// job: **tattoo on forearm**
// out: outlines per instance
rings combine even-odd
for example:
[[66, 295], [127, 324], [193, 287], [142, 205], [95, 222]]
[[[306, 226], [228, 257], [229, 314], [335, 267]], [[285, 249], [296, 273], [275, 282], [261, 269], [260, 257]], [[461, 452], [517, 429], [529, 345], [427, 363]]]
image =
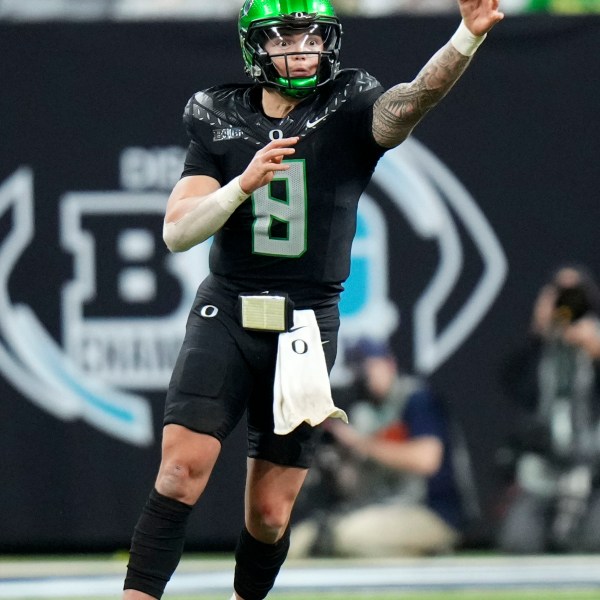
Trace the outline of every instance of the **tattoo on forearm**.
[[414, 127], [425, 115], [432, 108], [440, 102], [460, 77], [470, 62], [470, 58], [462, 55], [449, 43], [433, 56], [423, 68], [413, 82], [400, 84], [385, 92], [377, 101], [374, 107], [373, 122], [373, 134], [378, 144], [384, 147], [394, 147], [406, 139]]

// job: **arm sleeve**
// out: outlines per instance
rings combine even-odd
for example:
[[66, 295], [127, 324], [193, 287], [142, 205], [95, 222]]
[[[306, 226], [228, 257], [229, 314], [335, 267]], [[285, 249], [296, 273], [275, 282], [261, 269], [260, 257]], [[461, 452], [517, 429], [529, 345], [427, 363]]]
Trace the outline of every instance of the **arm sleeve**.
[[366, 89], [359, 93], [354, 102], [350, 103], [350, 107], [348, 117], [352, 124], [352, 129], [359, 137], [360, 142], [364, 150], [370, 152], [377, 158], [384, 154], [387, 149], [382, 147], [377, 144], [373, 136], [372, 128], [373, 118], [373, 108], [376, 101], [385, 91], [382, 85], [373, 77], [364, 71], [358, 69], [357, 77], [363, 79]]
[[206, 175], [214, 178], [223, 186], [223, 181], [221, 173], [215, 160], [213, 155], [208, 152], [204, 145], [192, 139], [189, 144], [182, 173], [182, 177], [194, 175]]

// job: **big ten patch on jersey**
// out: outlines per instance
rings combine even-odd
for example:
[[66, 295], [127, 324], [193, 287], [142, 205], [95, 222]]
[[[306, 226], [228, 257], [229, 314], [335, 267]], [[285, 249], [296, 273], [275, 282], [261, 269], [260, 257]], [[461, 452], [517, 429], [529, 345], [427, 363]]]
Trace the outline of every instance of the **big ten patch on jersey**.
[[238, 139], [242, 139], [244, 135], [243, 131], [239, 128], [231, 127], [226, 128], [213, 128], [213, 141], [216, 142], [233, 140]]

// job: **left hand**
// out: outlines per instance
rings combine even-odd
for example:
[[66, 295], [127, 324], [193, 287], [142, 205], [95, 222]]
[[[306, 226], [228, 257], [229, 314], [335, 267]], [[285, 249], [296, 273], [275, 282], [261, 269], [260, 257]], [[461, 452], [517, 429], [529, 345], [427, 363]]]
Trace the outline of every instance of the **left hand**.
[[481, 36], [489, 32], [493, 26], [504, 18], [504, 14], [498, 10], [499, 0], [458, 0], [460, 12], [465, 24], [471, 33], [476, 36]]

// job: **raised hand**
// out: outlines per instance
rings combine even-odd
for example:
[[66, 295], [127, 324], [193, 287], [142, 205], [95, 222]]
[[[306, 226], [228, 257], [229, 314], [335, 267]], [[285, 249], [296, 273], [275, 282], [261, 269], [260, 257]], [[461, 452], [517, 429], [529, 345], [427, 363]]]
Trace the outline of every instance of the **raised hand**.
[[499, 4], [499, 0], [458, 0], [460, 12], [465, 24], [471, 33], [476, 36], [482, 36], [491, 30], [493, 26], [504, 18], [504, 14], [498, 10]]
[[298, 137], [273, 140], [263, 148], [256, 152], [255, 156], [240, 177], [239, 183], [243, 191], [248, 194], [252, 194], [256, 190], [272, 181], [276, 172], [288, 170], [289, 166], [282, 162], [284, 157], [294, 154], [295, 150], [292, 146], [298, 142]]

